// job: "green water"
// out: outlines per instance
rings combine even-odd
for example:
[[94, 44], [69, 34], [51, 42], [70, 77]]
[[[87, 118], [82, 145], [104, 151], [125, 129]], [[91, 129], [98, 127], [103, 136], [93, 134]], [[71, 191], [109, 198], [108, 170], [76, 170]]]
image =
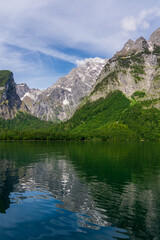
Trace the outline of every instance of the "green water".
[[27, 240], [43, 239], [41, 240], [60, 239], [64, 240], [81, 239], [152, 239], [156, 240], [160, 239], [160, 143], [123, 143], [81, 142], [0, 142], [0, 240], [20, 239]]

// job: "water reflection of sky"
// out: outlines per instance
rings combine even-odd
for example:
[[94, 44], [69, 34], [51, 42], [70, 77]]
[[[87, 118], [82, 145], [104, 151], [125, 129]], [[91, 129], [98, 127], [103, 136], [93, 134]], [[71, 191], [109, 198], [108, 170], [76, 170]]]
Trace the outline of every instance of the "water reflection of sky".
[[21, 239], [27, 240], [44, 239], [42, 240], [51, 239], [115, 239], [117, 236], [121, 239], [127, 239], [126, 232], [125, 230], [109, 226], [107, 227], [102, 227], [93, 223], [87, 221], [90, 217], [79, 212], [75, 212], [64, 209], [63, 203], [56, 199], [54, 199], [51, 193], [46, 191], [27, 191], [23, 193], [11, 193], [10, 195], [11, 203], [10, 207], [5, 214], [0, 215], [0, 238], [5, 240], [14, 239], [18, 240]]

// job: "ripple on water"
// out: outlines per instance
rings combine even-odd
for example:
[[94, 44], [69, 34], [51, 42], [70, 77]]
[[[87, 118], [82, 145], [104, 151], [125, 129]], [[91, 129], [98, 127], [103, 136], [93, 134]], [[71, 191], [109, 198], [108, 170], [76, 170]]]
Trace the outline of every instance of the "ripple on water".
[[12, 202], [9, 209], [7, 210], [7, 214], [0, 214], [0, 239], [7, 240], [13, 239], [18, 240], [22, 239], [25, 240], [35, 240], [39, 239], [43, 240], [54, 239], [97, 239], [128, 239], [128, 237], [125, 230], [111, 226], [108, 222], [108, 226], [103, 226], [104, 224], [102, 217], [98, 212], [94, 212], [97, 214], [96, 219], [96, 223], [99, 219], [99, 224], [94, 224], [94, 220], [84, 212], [74, 212], [63, 208], [63, 203], [53, 197], [51, 193], [46, 191], [41, 192], [37, 190], [38, 191], [30, 191], [22, 193], [15, 192], [10, 194], [10, 198]]

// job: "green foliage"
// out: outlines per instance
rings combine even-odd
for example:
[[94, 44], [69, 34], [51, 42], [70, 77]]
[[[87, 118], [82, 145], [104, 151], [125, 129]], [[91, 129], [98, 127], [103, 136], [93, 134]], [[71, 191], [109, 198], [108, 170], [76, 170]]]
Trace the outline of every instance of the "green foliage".
[[0, 119], [0, 139], [3, 140], [93, 140], [116, 141], [146, 140], [155, 141], [160, 141], [160, 112], [157, 108], [150, 107], [159, 100], [149, 100], [143, 101], [134, 100], [136, 98], [140, 98], [144, 97], [144, 92], [137, 91], [132, 96], [134, 101], [136, 102], [132, 105], [130, 100], [120, 91], [116, 91], [111, 93], [106, 97], [90, 103], [89, 101], [78, 110], [71, 119], [64, 123], [54, 124], [50, 122], [41, 121], [41, 120], [28, 114], [21, 112], [13, 120], [8, 120]]
[[160, 46], [156, 46], [155, 44], [153, 54], [160, 56]]
[[130, 71], [134, 78], [135, 78], [135, 82], [137, 83], [143, 79], [140, 75], [144, 75], [145, 74], [144, 67], [143, 65], [133, 65], [131, 66], [132, 70]]
[[160, 66], [160, 58], [158, 56], [157, 61], [158, 65], [157, 68], [159, 68]]
[[145, 48], [143, 52], [145, 55], [150, 54], [151, 54], [151, 53], [148, 48]]
[[[151, 107], [155, 100], [149, 100], [141, 102], [136, 101], [134, 105], [129, 104], [131, 103], [119, 90], [110, 94], [104, 99], [100, 99], [97, 101], [92, 103], [88, 103], [75, 113], [75, 114], [66, 124], [67, 130], [71, 132], [75, 136], [80, 136], [85, 138], [83, 139], [98, 139], [110, 141], [120, 141], [141, 140], [160, 141], [160, 112], [158, 109]], [[138, 91], [133, 94], [133, 98], [141, 98], [145, 96], [145, 92]]]
[[112, 71], [114, 72], [109, 73], [103, 80], [96, 85], [93, 92], [92, 93], [92, 94], [96, 92], [97, 91], [103, 90], [104, 88], [108, 83], [110, 80], [113, 84], [115, 81], [118, 81], [118, 71]]
[[29, 114], [23, 112], [19, 112], [15, 118], [13, 119], [11, 119], [5, 120], [1, 118], [0, 121], [0, 130], [21, 130], [29, 130], [31, 131], [37, 129], [44, 129], [52, 126], [53, 124], [54, 123], [43, 121]]
[[137, 98], [145, 98], [143, 97], [147, 94], [145, 92], [141, 91], [137, 91], [133, 93], [131, 97], [134, 99]]
[[105, 69], [104, 67], [106, 74], [110, 69], [110, 65], [113, 61], [117, 63], [115, 66], [115, 70], [111, 72], [102, 79], [102, 81], [97, 84], [92, 92], [92, 94], [93, 94], [98, 91], [104, 91], [108, 83], [116, 84], [118, 81], [118, 73], [121, 72], [125, 75], [128, 72], [126, 71], [129, 67], [131, 70], [130, 72], [134, 78], [136, 83], [137, 83], [143, 79], [144, 78], [140, 75], [145, 75], [144, 66], [144, 54], [150, 54], [149, 50], [147, 48], [143, 50], [145, 51], [135, 54], [134, 53], [129, 56], [120, 56], [115, 59], [109, 60], [109, 62], [105, 65]]
[[102, 140], [113, 141], [128, 141], [135, 140], [136, 138], [136, 134], [125, 125], [120, 123], [114, 122], [100, 128], [99, 129], [99, 136]]
[[122, 69], [121, 71], [125, 76], [127, 73], [128, 72], [124, 69]]
[[110, 65], [111, 64], [107, 63], [104, 68], [105, 72], [107, 72], [109, 70], [110, 66]]
[[142, 52], [135, 54], [131, 54], [130, 58], [132, 62], [135, 62], [137, 64], [143, 64], [144, 62], [144, 60], [143, 53]]
[[153, 81], [157, 82], [160, 81], [160, 75], [158, 74], [154, 76]]
[[132, 67], [131, 65], [132, 71], [133, 73], [138, 74], [145, 74], [144, 67], [143, 65], [133, 65]]
[[131, 59], [128, 57], [118, 57], [117, 60], [120, 67], [125, 68], [129, 68], [131, 63]]
[[108, 122], [111, 122], [117, 119], [121, 113], [125, 109], [130, 105], [130, 100], [125, 97], [120, 91], [115, 91], [115, 92], [108, 94], [107, 98], [102, 98], [98, 100], [93, 102], [89, 102], [89, 101], [80, 109], [76, 111], [74, 115], [66, 124], [69, 128], [70, 129], [72, 129], [79, 126], [81, 128], [86, 128], [86, 124], [90, 130], [96, 127], [96, 128]]
[[132, 106], [125, 111], [122, 115], [120, 119], [120, 122], [123, 124], [127, 125], [129, 129], [130, 129], [136, 133], [137, 139], [145, 140], [156, 141], [160, 140], [160, 112], [159, 110], [155, 108], [151, 108], [147, 109], [143, 107], [143, 101], [142, 103], [138, 103]]
[[12, 73], [13, 72], [11, 72], [7, 70], [1, 70], [0, 73], [0, 87], [4, 87], [6, 82], [7, 82], [9, 78]]

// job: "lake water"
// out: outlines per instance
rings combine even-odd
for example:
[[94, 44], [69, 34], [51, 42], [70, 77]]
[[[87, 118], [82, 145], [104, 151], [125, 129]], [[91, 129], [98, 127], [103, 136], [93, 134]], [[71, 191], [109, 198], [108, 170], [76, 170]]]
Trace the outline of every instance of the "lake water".
[[160, 239], [160, 143], [116, 143], [88, 142], [0, 142], [0, 240], [49, 240], [53, 239], [66, 240], [83, 240], [137, 239], [152, 239], [156, 240]]

